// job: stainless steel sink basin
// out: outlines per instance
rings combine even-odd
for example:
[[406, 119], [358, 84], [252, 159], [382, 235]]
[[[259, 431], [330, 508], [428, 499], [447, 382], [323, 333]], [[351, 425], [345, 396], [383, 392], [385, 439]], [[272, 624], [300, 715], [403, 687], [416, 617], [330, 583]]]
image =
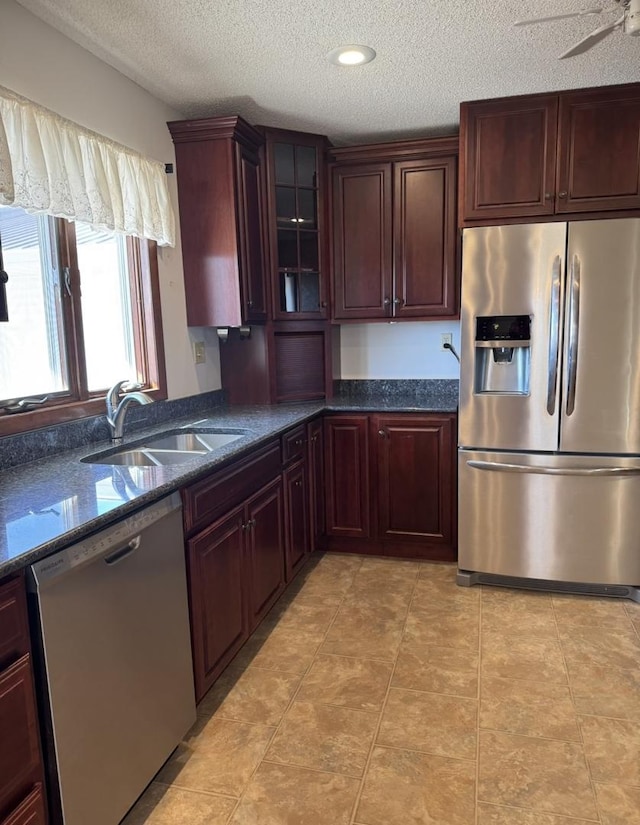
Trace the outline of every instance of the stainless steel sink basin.
[[243, 436], [239, 433], [207, 433], [185, 432], [157, 437], [145, 442], [142, 446], [146, 449], [159, 450], [173, 450], [195, 452], [208, 452], [219, 448], [235, 441]]
[[119, 450], [87, 456], [81, 460], [86, 463], [127, 466], [163, 466], [179, 464], [208, 454], [243, 437], [246, 431], [202, 431], [186, 428], [157, 435], [137, 444]]

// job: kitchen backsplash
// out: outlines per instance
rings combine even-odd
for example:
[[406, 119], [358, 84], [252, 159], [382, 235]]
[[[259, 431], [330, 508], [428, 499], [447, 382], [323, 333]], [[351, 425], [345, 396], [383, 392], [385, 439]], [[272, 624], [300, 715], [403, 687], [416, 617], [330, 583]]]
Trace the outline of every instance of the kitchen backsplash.
[[[67, 450], [110, 439], [110, 433], [105, 414], [31, 431], [26, 433], [0, 438], [0, 470]], [[128, 411], [125, 429], [127, 433], [191, 415], [203, 414], [224, 403], [224, 393], [221, 389], [182, 398], [138, 406], [131, 406]]]

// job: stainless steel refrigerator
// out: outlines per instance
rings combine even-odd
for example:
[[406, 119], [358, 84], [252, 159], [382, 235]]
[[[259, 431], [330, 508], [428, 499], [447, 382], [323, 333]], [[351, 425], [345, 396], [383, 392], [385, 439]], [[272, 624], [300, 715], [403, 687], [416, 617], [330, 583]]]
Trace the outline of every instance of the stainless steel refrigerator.
[[463, 232], [459, 441], [459, 584], [482, 581], [627, 596], [638, 599], [640, 580], [640, 218], [474, 228]]

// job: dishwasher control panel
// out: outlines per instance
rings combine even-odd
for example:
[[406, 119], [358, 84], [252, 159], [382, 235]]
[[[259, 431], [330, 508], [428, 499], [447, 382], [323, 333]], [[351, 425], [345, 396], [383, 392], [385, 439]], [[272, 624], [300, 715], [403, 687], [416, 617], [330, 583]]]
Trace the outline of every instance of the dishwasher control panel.
[[104, 555], [116, 553], [123, 548], [146, 528], [180, 506], [179, 494], [174, 494], [164, 499], [128, 516], [123, 520], [32, 565], [31, 572], [36, 584], [41, 585], [45, 582], [53, 579], [89, 561]]

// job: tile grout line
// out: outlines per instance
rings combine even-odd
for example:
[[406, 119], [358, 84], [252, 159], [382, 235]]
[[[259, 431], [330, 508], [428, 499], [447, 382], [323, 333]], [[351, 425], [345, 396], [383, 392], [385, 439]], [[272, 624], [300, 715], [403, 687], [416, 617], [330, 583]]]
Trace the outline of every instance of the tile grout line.
[[366, 761], [363, 769], [362, 776], [358, 790], [353, 804], [352, 811], [349, 821], [350, 825], [354, 825], [357, 813], [361, 800], [367, 775], [372, 759], [373, 753], [380, 730], [385, 709], [391, 689], [399, 655], [400, 649], [404, 635], [408, 618], [416, 591], [420, 571], [417, 568], [411, 594], [405, 614], [400, 637], [400, 641], [394, 658], [387, 688], [380, 708], [378, 722], [374, 732]]
[[598, 822], [602, 823], [602, 819], [595, 786], [595, 782], [592, 776], [590, 764], [587, 755], [582, 728], [580, 721], [580, 715], [576, 706], [573, 687], [569, 675], [569, 670], [561, 635], [559, 619], [554, 601], [552, 595], [552, 609], [556, 625], [558, 636], [558, 642], [567, 679], [567, 684], [572, 705], [576, 718], [576, 722], [580, 738], [580, 742], [585, 763], [590, 786], [592, 791], [594, 804]]
[[[348, 588], [344, 592], [340, 601], [337, 606], [335, 613], [315, 651], [308, 667], [300, 676], [298, 684], [287, 706], [283, 712], [278, 723], [275, 727], [274, 731], [264, 752], [265, 755], [278, 733], [287, 713], [293, 704], [300, 690], [303, 681], [309, 671], [315, 662], [319, 650], [326, 638], [336, 619], [340, 609], [344, 603], [348, 591], [353, 583], [355, 576], [362, 566], [362, 557], [360, 563], [356, 568], [352, 576], [351, 582]], [[227, 821], [227, 825], [231, 823], [243, 800], [250, 785], [252, 780], [262, 764], [274, 764], [267, 761], [263, 755], [256, 765], [239, 796], [236, 804]], [[312, 570], [316, 570], [318, 565], [316, 564]]]

